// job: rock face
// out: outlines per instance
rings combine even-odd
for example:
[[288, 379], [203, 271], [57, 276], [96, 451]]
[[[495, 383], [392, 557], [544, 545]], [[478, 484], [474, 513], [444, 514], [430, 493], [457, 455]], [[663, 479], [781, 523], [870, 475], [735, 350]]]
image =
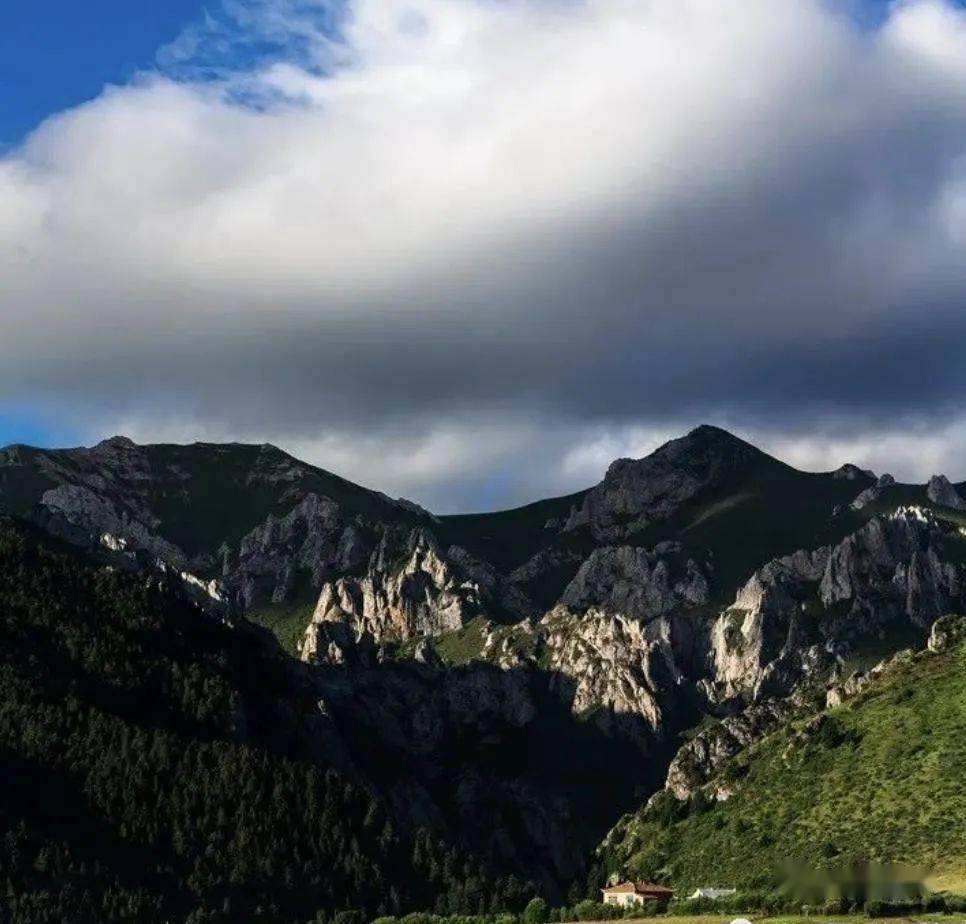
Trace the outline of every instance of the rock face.
[[344, 577], [323, 586], [302, 650], [302, 657], [307, 660], [316, 659], [319, 653], [313, 640], [314, 627], [323, 622], [342, 622], [349, 626], [357, 638], [367, 636], [376, 641], [434, 636], [457, 629], [481, 610], [483, 593], [479, 584], [462, 576], [443, 558], [433, 537], [423, 530], [415, 530], [405, 537], [386, 533], [373, 553], [366, 575], [357, 578]]
[[371, 492], [298, 461], [274, 447], [236, 445], [140, 446], [120, 436], [87, 448], [51, 451], [12, 446], [0, 452], [0, 510], [25, 517], [74, 545], [114, 557], [115, 565], [154, 568], [188, 576], [187, 583], [213, 589], [208, 602], [243, 612], [261, 604], [280, 603], [321, 586], [330, 577], [363, 567], [387, 527], [437, 522], [421, 508]]
[[902, 508], [893, 515], [874, 518], [837, 545], [774, 560], [755, 573], [738, 594], [734, 603], [720, 614], [712, 629], [711, 650], [714, 669], [710, 686], [713, 700], [726, 701], [737, 696], [749, 696], [752, 701], [788, 693], [802, 679], [831, 668], [841, 653], [884, 632], [889, 625], [904, 624], [915, 630], [926, 630], [938, 616], [959, 604], [963, 591], [961, 568], [940, 558], [945, 534], [936, 522], [918, 508]]
[[715, 427], [701, 426], [682, 438], [671, 441], [643, 460], [620, 459], [612, 463], [600, 485], [588, 493], [581, 507], [572, 514], [565, 527], [569, 531], [586, 525], [596, 540], [606, 542], [623, 539], [657, 521], [667, 519], [685, 502], [747, 470], [764, 457], [756, 448]]
[[371, 551], [371, 541], [365, 530], [354, 524], [346, 524], [337, 503], [309, 492], [284, 516], [269, 515], [265, 522], [256, 527], [241, 539], [236, 554], [226, 547], [222, 550], [222, 577], [231, 588], [234, 599], [246, 610], [262, 599], [278, 604], [291, 597], [299, 574], [308, 575], [311, 586], [320, 587], [328, 574], [352, 571], [365, 562]]
[[574, 715], [591, 714], [601, 727], [612, 732], [618, 729], [646, 752], [655, 739], [667, 731], [667, 717], [661, 704], [668, 704], [669, 713], [680, 706], [680, 689], [687, 681], [675, 663], [668, 625], [663, 621], [647, 625], [636, 619], [593, 610], [576, 619], [564, 608], [557, 608], [542, 619], [545, 670], [552, 672], [551, 689], [556, 690], [564, 701], [569, 701]]
[[927, 485], [927, 498], [934, 503], [957, 510], [966, 510], [966, 503], [945, 475], [932, 475]]
[[325, 660], [325, 650], [319, 645], [319, 628], [327, 623], [342, 623], [348, 626], [356, 639], [367, 638], [375, 642], [432, 638], [458, 629], [471, 619], [487, 611], [500, 612], [510, 611], [519, 619], [533, 608], [513, 584], [500, 578], [493, 569], [463, 549], [455, 546], [443, 551], [431, 531], [418, 527], [413, 531], [387, 530], [369, 559], [365, 574], [358, 577], [342, 577], [324, 584], [300, 650], [303, 659], [309, 661]]
[[866, 488], [852, 501], [851, 506], [852, 510], [861, 510], [881, 497], [884, 490], [885, 489], [895, 484], [895, 478], [890, 474], [883, 474], [877, 479], [876, 483]]
[[889, 517], [877, 517], [832, 550], [819, 590], [822, 603], [827, 607], [846, 602], [851, 604], [849, 615], [852, 620], [864, 619], [882, 625], [897, 616], [903, 616], [920, 628], [925, 628], [957, 602], [962, 592], [960, 568], [941, 559], [943, 534], [929, 514], [918, 508], [901, 508]]
[[810, 645], [807, 615], [809, 588], [814, 595], [814, 586], [821, 578], [827, 566], [830, 554], [828, 547], [811, 552], [801, 551], [770, 562], [754, 574], [739, 591], [733, 604], [723, 611], [714, 622], [711, 632], [711, 655], [713, 670], [710, 680], [711, 697], [716, 700], [726, 700], [743, 695], [755, 700], [784, 691], [800, 668], [803, 659], [820, 659], [822, 654]]
[[927, 646], [930, 651], [935, 652], [945, 651], [966, 639], [966, 616], [950, 614], [942, 617], [933, 624], [929, 637]]
[[625, 546], [597, 548], [584, 562], [560, 598], [561, 603], [573, 609], [587, 609], [593, 606], [639, 619], [648, 619], [666, 615], [683, 605], [698, 606], [708, 601], [708, 583], [694, 560], [688, 559], [681, 575], [674, 577], [667, 558], [659, 553], [679, 551], [680, 547], [668, 543], [669, 548], [654, 550]]
[[[687, 799], [714, 777], [724, 764], [743, 749], [772, 731], [794, 714], [794, 706], [786, 700], [771, 700], [748, 708], [738, 715], [728, 717], [700, 731], [681, 747], [669, 765], [665, 789], [679, 800]], [[726, 797], [726, 791], [722, 790], [716, 795]]]

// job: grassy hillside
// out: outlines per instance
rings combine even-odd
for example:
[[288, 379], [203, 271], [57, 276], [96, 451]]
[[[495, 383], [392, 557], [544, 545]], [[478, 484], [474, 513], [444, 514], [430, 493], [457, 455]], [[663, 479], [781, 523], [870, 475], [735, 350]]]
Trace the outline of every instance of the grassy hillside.
[[275, 637], [279, 645], [285, 653], [294, 657], [298, 655], [298, 645], [304, 636], [315, 607], [315, 599], [306, 601], [298, 600], [288, 603], [265, 605], [247, 613], [247, 619], [269, 630]]
[[810, 720], [791, 723], [728, 763], [721, 776], [736, 788], [730, 800], [714, 804], [699, 795], [686, 804], [667, 798], [618, 824], [603, 852], [607, 867], [644, 878], [664, 878], [682, 889], [709, 884], [755, 887], [769, 884], [776, 868], [784, 859], [797, 858], [818, 866], [855, 859], [911, 862], [928, 866], [945, 882], [959, 882], [966, 867], [966, 645], [938, 655], [925, 652], [898, 666], [846, 704]]

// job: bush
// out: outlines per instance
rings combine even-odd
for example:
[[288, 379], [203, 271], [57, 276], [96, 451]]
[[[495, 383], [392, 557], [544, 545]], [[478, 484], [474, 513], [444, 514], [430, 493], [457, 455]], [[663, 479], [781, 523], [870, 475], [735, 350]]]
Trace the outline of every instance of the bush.
[[336, 913], [332, 919], [333, 924], [364, 924], [364, 918], [362, 912], [354, 910], [344, 910]]
[[549, 920], [549, 908], [546, 902], [540, 897], [534, 897], [526, 906], [521, 917], [523, 924], [546, 924]]
[[585, 900], [578, 903], [573, 910], [577, 921], [588, 921], [611, 920], [622, 916], [623, 910], [619, 906], [601, 903], [590, 900]]

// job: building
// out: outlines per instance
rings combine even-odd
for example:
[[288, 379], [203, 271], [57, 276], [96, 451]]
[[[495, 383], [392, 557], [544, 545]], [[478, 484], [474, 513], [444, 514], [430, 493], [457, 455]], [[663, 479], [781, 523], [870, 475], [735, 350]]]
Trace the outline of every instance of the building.
[[653, 902], [661, 909], [666, 908], [673, 894], [673, 890], [664, 886], [648, 883], [623, 882], [601, 889], [603, 903], [625, 907]]
[[725, 888], [703, 887], [695, 889], [694, 893], [688, 896], [689, 899], [693, 899], [704, 898], [712, 900], [716, 900], [736, 894], [736, 888]]

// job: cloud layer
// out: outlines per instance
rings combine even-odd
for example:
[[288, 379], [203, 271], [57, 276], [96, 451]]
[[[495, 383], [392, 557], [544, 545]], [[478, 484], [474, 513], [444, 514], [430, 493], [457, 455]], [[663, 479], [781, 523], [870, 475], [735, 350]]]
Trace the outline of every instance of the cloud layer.
[[304, 0], [233, 3], [161, 52], [159, 69], [46, 122], [0, 165], [0, 405], [54, 407], [93, 434], [124, 428], [140, 438], [237, 438], [276, 441], [346, 475], [448, 509], [494, 506], [576, 488], [600, 475], [609, 453], [644, 452], [662, 438], [702, 420], [723, 422], [808, 466], [838, 465], [833, 451], [913, 477], [939, 466], [964, 478], [966, 363], [966, 12], [942, 0], [900, 1], [875, 28], [821, 0], [352, 0], [346, 7]]

